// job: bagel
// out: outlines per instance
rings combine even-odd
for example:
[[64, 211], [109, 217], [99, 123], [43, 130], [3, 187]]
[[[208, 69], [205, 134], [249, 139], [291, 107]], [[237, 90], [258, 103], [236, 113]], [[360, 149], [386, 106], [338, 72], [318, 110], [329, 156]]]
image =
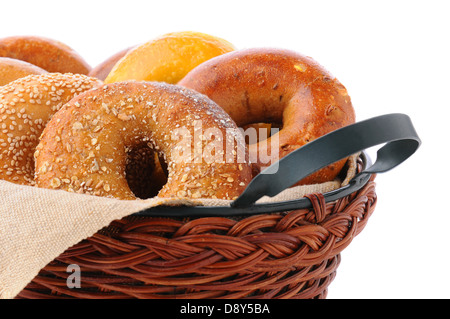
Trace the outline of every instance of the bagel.
[[[57, 189], [92, 195], [131, 200], [138, 198], [129, 187], [126, 174], [127, 153], [134, 148], [139, 148], [146, 144], [156, 150], [165, 161], [168, 173], [167, 182], [158, 193], [158, 197], [233, 199], [241, 193], [251, 179], [251, 167], [246, 157], [246, 147], [241, 133], [228, 115], [212, 101], [203, 95], [175, 85], [159, 82], [126, 81], [106, 85], [84, 93], [69, 101], [49, 122], [44, 130], [35, 153], [36, 171], [35, 180], [38, 187]], [[215, 132], [213, 149], [208, 141], [208, 132]], [[206, 155], [218, 156], [218, 160], [209, 160]], [[224, 160], [224, 156], [231, 155], [231, 159]]]
[[91, 69], [89, 65], [78, 53], [68, 46], [58, 41], [48, 38], [33, 36], [13, 36], [0, 39], [0, 57], [8, 57], [28, 62], [52, 73], [70, 73], [87, 75]]
[[34, 165], [33, 154], [38, 143], [38, 139], [50, 117], [73, 97], [82, 92], [103, 84], [98, 80], [82, 75], [51, 73], [46, 73], [41, 75], [31, 75], [14, 81], [0, 88], [0, 179], [5, 180], [19, 184], [34, 185]]
[[20, 78], [30, 75], [37, 75], [46, 73], [48, 72], [43, 69], [24, 61], [19, 60], [10, 58], [0, 57], [0, 87]]
[[157, 81], [175, 84], [189, 72], [193, 68], [203, 62], [213, 57], [235, 50], [235, 48], [232, 44], [225, 40], [205, 33], [189, 31], [177, 32], [167, 33], [135, 47], [128, 51], [125, 56], [116, 63], [104, 81], [106, 83], [112, 83], [130, 80], [145, 81]]
[[[351, 101], [346, 89], [339, 81], [313, 59], [292, 51], [272, 48], [254, 48], [231, 52], [214, 58], [201, 64], [189, 72], [178, 84], [206, 95], [223, 108], [239, 126], [243, 127], [252, 123], [273, 123], [281, 127], [280, 131], [263, 143], [256, 143], [249, 145], [249, 153], [254, 169], [254, 174], [258, 173], [265, 167], [296, 149], [325, 134], [355, 122], [355, 114]], [[297, 184], [313, 184], [333, 180], [339, 173], [346, 162], [345, 158], [303, 179]], [[267, 154], [271, 160], [263, 162], [260, 154]], [[279, 144], [273, 143], [274, 139], [278, 139]]]

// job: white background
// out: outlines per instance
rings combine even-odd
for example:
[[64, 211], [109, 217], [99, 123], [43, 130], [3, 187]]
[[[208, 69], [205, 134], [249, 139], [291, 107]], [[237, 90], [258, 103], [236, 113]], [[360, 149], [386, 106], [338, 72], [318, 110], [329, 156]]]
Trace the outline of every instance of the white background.
[[446, 1], [287, 1], [234, 1], [132, 1], [15, 1], [1, 2], [0, 37], [16, 35], [39, 35], [60, 40], [75, 49], [93, 66], [124, 48], [141, 43], [168, 32], [191, 30], [212, 34], [228, 40], [238, 48], [259, 47], [279, 47], [294, 50], [310, 56], [324, 66], [346, 86], [354, 104], [358, 121], [371, 117], [393, 112], [405, 113], [410, 116], [423, 142], [418, 152], [400, 166], [377, 177], [378, 205], [366, 228], [342, 254], [342, 261], [335, 280], [330, 286], [328, 298], [449, 298], [449, 237], [450, 211], [446, 201], [450, 196], [448, 189], [447, 149], [449, 134], [450, 81], [448, 77], [450, 69], [450, 25]]

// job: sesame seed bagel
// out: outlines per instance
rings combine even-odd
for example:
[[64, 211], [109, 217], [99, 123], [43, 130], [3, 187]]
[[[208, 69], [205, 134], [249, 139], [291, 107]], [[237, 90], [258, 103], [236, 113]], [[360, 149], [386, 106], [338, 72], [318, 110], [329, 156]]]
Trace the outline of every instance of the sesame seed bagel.
[[30, 75], [37, 75], [46, 73], [48, 72], [38, 67], [27, 62], [15, 59], [10, 58], [0, 57], [0, 87], [20, 78]]
[[167, 182], [158, 193], [158, 197], [233, 199], [241, 193], [251, 179], [251, 168], [246, 158], [246, 149], [243, 137], [234, 122], [221, 108], [205, 96], [175, 85], [158, 82], [147, 82], [128, 81], [108, 84], [80, 95], [70, 101], [54, 116], [45, 128], [35, 154], [37, 186], [46, 188], [59, 189], [85, 194], [131, 200], [138, 198], [131, 190], [126, 177], [127, 155], [131, 149], [147, 144], [151, 145], [165, 161], [168, 173]]
[[33, 154], [38, 143], [39, 137], [46, 124], [53, 114], [61, 108], [61, 106], [80, 93], [102, 84], [99, 80], [82, 75], [51, 73], [39, 75], [31, 75], [14, 81], [0, 88], [0, 179], [20, 184], [29, 185], [34, 185], [34, 163]]
[[8, 57], [28, 62], [41, 68], [49, 72], [56, 73], [70, 73], [87, 75], [91, 69], [90, 65], [74, 50], [65, 44], [55, 40], [43, 37], [33, 36], [13, 36], [0, 39], [0, 57]]
[[[267, 48], [255, 48], [231, 52], [211, 59], [201, 64], [189, 72], [178, 84], [206, 95], [223, 108], [240, 127], [253, 123], [274, 123], [282, 127], [276, 135], [279, 143], [272, 148], [273, 136], [263, 142], [249, 145], [249, 154], [256, 173], [269, 164], [311, 141], [329, 132], [355, 122], [354, 109], [344, 86], [326, 70], [312, 59], [295, 52], [287, 50]], [[342, 160], [305, 178], [298, 184], [313, 184], [333, 180], [340, 172], [346, 161]], [[271, 158], [271, 162], [263, 162], [260, 154], [266, 154]]]

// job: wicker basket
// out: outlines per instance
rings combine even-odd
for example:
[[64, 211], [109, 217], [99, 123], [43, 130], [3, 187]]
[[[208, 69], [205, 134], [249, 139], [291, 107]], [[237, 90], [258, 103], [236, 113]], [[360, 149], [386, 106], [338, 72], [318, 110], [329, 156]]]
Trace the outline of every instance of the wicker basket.
[[[313, 142], [312, 154], [326, 154], [327, 160], [312, 158], [316, 166], [294, 174], [289, 161], [297, 161], [301, 152], [303, 159], [307, 151], [295, 152], [280, 161], [280, 169], [276, 176], [270, 176], [271, 180], [280, 180], [279, 186], [275, 181], [277, 190], [260, 187], [259, 175], [232, 207], [172, 208], [159, 209], [138, 213], [114, 222], [91, 237], [68, 249], [43, 269], [16, 298], [93, 298], [97, 299], [164, 298], [215, 299], [262, 298], [266, 299], [285, 298], [320, 299], [326, 297], [328, 287], [334, 278], [340, 262], [340, 253], [362, 231], [373, 212], [377, 201], [374, 181], [376, 174], [396, 166], [415, 152], [420, 142], [408, 118], [400, 113], [375, 118], [332, 133]], [[265, 195], [270, 195], [292, 185], [290, 178], [297, 179], [348, 155], [382, 143], [387, 143], [379, 151], [374, 165], [363, 151], [358, 162], [359, 173], [348, 186], [326, 194], [311, 194], [299, 200], [268, 205], [256, 205], [255, 200]], [[71, 275], [67, 270], [72, 263], [81, 267], [81, 288], [67, 288], [67, 278]], [[341, 154], [329, 149], [334, 137], [339, 141], [349, 139], [348, 147], [344, 145]]]

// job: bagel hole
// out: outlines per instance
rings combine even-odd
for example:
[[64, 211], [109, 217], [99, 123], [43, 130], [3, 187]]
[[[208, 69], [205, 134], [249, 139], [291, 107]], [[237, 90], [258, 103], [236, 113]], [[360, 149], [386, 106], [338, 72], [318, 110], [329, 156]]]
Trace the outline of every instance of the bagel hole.
[[[255, 129], [256, 131], [256, 143], [261, 142], [271, 137], [272, 129], [274, 129], [281, 130], [283, 125], [281, 124], [283, 123], [269, 122], [261, 122], [257, 123], [252, 123], [245, 125], [242, 127], [245, 133], [248, 129]], [[253, 136], [250, 134], [245, 134], [245, 140], [247, 145], [255, 144], [255, 140], [251, 138]]]
[[143, 143], [136, 146], [132, 147], [127, 150], [126, 179], [131, 190], [137, 198], [144, 199], [151, 198], [157, 195], [158, 193], [167, 182], [167, 166], [164, 160], [160, 158], [155, 150], [147, 144]]

